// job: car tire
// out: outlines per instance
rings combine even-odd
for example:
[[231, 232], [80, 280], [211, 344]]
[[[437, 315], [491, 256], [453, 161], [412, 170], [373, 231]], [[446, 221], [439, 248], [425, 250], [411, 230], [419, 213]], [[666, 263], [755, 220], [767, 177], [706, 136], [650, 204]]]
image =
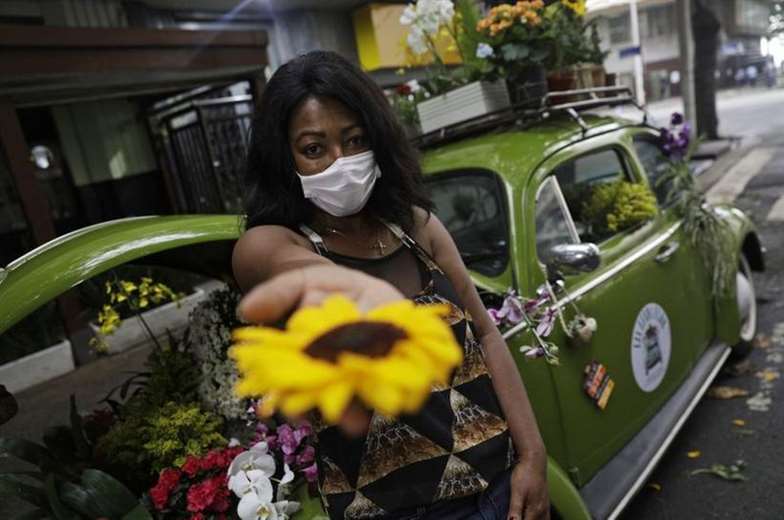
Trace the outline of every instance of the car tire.
[[753, 346], [753, 341], [757, 331], [758, 319], [758, 309], [753, 280], [752, 272], [748, 262], [743, 254], [741, 254], [738, 271], [736, 275], [737, 283], [737, 293], [736, 298], [738, 305], [741, 321], [740, 338], [738, 343], [733, 346], [730, 361], [738, 361], [744, 359], [752, 352]]

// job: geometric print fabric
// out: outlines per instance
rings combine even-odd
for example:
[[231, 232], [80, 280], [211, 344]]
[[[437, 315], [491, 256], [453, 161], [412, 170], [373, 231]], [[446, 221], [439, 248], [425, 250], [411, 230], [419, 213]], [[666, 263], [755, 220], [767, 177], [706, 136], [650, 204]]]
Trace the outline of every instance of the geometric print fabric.
[[449, 305], [450, 311], [446, 318], [464, 352], [464, 362], [454, 371], [449, 386], [435, 387], [419, 414], [392, 419], [374, 413], [367, 435], [359, 439], [349, 439], [337, 428], [314, 424], [317, 433], [320, 468], [319, 484], [331, 519], [380, 519], [392, 512], [476, 494], [482, 491], [495, 476], [509, 467], [511, 444], [507, 425], [494, 391], [481, 346], [474, 337], [470, 316], [461, 308], [456, 292], [446, 276], [419, 245], [400, 231], [399, 238], [426, 268], [430, 275], [430, 282], [413, 300], [418, 304], [441, 303]]

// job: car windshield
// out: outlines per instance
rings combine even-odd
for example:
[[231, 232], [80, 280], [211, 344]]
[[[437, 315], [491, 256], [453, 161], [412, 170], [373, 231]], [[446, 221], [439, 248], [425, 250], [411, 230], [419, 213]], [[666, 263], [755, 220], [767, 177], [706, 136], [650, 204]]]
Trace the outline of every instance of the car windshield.
[[488, 276], [497, 276], [505, 270], [508, 262], [508, 232], [502, 185], [496, 175], [491, 172], [482, 170], [465, 170], [441, 173], [427, 178], [427, 185], [432, 199], [435, 205], [435, 213], [444, 224], [454, 240], [467, 267], [472, 270]]

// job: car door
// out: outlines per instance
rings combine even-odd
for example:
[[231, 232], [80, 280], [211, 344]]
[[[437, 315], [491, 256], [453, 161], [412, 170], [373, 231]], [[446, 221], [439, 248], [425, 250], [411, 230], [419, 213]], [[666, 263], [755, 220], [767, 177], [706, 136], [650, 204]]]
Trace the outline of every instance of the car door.
[[[688, 312], [690, 319], [690, 326], [686, 332], [689, 337], [689, 344], [694, 350], [695, 358], [699, 357], [713, 339], [715, 326], [713, 307], [712, 281], [709, 272], [705, 268], [699, 253], [689, 241], [682, 228], [676, 231], [676, 239], [680, 245], [686, 266], [681, 278], [683, 285], [683, 293], [689, 295], [690, 306]], [[638, 170], [647, 180], [656, 197], [658, 205], [665, 216], [674, 221], [679, 219], [673, 206], [670, 196], [671, 184], [664, 178], [671, 163], [658, 144], [658, 135], [646, 131], [635, 135], [630, 139], [636, 156]]]
[[[682, 291], [686, 260], [680, 247], [677, 223], [658, 210], [651, 219], [623, 231], [600, 230], [587, 222], [587, 207], [597, 187], [609, 182], [647, 183], [632, 166], [631, 150], [620, 142], [618, 134], [607, 134], [580, 142], [550, 157], [539, 168], [527, 193], [534, 232], [532, 250], [536, 251], [539, 269], [530, 269], [528, 290], [532, 292], [544, 279], [544, 268], [550, 246], [559, 243], [595, 243], [600, 249], [601, 265], [595, 272], [565, 277], [559, 299], [566, 322], [577, 314], [572, 302], [585, 314], [596, 319], [599, 327], [588, 344], [581, 344], [567, 337], [562, 327], [558, 327], [552, 337], [560, 347], [561, 365], [551, 368], [567, 438], [568, 470], [578, 485], [582, 485], [639, 430], [675, 390], [688, 373], [694, 361], [694, 352], [689, 343], [689, 300]], [[595, 376], [598, 364], [613, 383], [602, 382], [602, 390], [612, 392], [603, 410], [585, 391], [587, 377]]]

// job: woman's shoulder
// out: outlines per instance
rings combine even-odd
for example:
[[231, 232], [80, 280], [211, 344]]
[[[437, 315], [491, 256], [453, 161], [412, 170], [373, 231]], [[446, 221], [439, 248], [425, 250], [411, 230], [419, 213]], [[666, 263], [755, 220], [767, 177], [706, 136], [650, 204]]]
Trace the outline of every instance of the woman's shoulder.
[[410, 234], [432, 257], [434, 250], [433, 246], [434, 240], [438, 235], [440, 230], [443, 226], [438, 218], [435, 214], [417, 206], [413, 206], [414, 224]]
[[309, 247], [309, 243], [305, 237], [284, 226], [276, 225], [259, 225], [248, 229], [239, 237], [234, 247], [233, 254], [235, 261], [239, 258], [254, 257], [261, 253], [269, 254], [270, 251], [283, 246], [290, 245]]

